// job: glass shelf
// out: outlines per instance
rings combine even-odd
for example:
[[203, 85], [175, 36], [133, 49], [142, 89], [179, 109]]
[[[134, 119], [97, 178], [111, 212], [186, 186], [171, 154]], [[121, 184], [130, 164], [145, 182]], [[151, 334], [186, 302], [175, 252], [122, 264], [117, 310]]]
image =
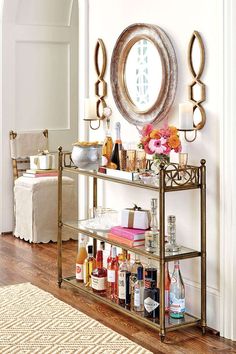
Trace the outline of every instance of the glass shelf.
[[[120, 247], [127, 250], [145, 257], [150, 258], [155, 260], [159, 260], [160, 258], [158, 253], [153, 253], [147, 252], [143, 246], [133, 248], [126, 245], [121, 242], [114, 241], [107, 236], [107, 232], [91, 230], [87, 228], [82, 224], [86, 220], [82, 220], [78, 221], [67, 221], [63, 222], [63, 226], [75, 230], [88, 236], [99, 240], [104, 241], [115, 246]], [[188, 248], [182, 246], [179, 252], [172, 253], [170, 252], [165, 252], [165, 260], [169, 262], [170, 261], [178, 260], [183, 259], [199, 257], [201, 256], [201, 252]]]
[[[148, 325], [149, 326], [158, 330], [160, 329], [159, 320], [157, 319], [150, 319], [144, 317], [143, 313], [139, 313], [131, 310], [116, 303], [105, 297], [93, 292], [91, 288], [86, 286], [82, 283], [76, 281], [75, 276], [67, 277], [62, 280], [77, 288], [81, 291], [85, 293], [90, 295], [98, 300], [127, 315]], [[195, 325], [199, 323], [200, 325], [200, 320], [196, 317], [186, 313], [183, 319], [172, 319], [169, 315], [165, 315], [165, 322], [166, 332], [174, 330], [178, 328], [182, 328], [191, 326]]]
[[[169, 168], [165, 170], [165, 182], [164, 188], [166, 192], [197, 189], [200, 188], [199, 177], [199, 167], [191, 166], [187, 166], [188, 180], [183, 184], [180, 183], [177, 177], [178, 173], [177, 164], [171, 164]], [[122, 184], [140, 188], [148, 190], [159, 191], [159, 185], [144, 184], [144, 182], [140, 180], [134, 181], [122, 178], [115, 177], [111, 176], [95, 171], [82, 169], [75, 167], [63, 167], [63, 171], [100, 179]]]

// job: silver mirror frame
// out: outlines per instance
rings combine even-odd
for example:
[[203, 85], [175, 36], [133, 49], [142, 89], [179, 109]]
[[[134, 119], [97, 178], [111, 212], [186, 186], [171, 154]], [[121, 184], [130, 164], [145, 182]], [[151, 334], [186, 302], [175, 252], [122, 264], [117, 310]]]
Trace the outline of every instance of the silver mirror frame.
[[[168, 112], [172, 105], [175, 97], [177, 85], [177, 61], [175, 52], [172, 43], [164, 31], [158, 26], [149, 24], [137, 23], [126, 28], [121, 34], [117, 40], [112, 54], [110, 70], [110, 77], [113, 96], [118, 109], [121, 114], [128, 122], [137, 126], [143, 126], [149, 123], [157, 123], [166, 117]], [[162, 65], [162, 79], [161, 88], [155, 103], [150, 108], [145, 111], [139, 111], [130, 98], [127, 89], [124, 75], [127, 56], [132, 46], [141, 39], [146, 39], [152, 42], [155, 46], [160, 54]]]

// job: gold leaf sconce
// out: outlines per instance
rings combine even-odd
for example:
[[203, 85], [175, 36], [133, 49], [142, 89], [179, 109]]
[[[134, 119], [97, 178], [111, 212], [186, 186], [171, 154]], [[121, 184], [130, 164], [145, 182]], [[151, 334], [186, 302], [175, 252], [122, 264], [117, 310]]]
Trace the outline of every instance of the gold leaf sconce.
[[[192, 140], [188, 140], [185, 135], [185, 139], [188, 141], [192, 141], [196, 139], [197, 131], [203, 128], [205, 124], [206, 120], [206, 115], [205, 110], [201, 104], [206, 100], [206, 91], [205, 84], [201, 81], [201, 77], [204, 69], [205, 63], [205, 51], [203, 41], [201, 36], [198, 31], [194, 31], [190, 40], [188, 48], [188, 63], [189, 69], [193, 77], [193, 79], [190, 85], [188, 85], [188, 95], [189, 99], [193, 104], [193, 124], [195, 131], [195, 138]], [[196, 59], [194, 55], [194, 46], [198, 46], [195, 48], [198, 49], [198, 67], [196, 70]], [[196, 115], [198, 117], [198, 121], [196, 124], [195, 119]]]

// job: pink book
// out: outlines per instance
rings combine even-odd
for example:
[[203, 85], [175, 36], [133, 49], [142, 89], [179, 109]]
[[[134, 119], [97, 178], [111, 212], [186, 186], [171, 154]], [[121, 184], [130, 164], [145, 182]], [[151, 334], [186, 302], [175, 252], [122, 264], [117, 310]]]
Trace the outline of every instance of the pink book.
[[138, 229], [124, 228], [120, 226], [115, 226], [110, 229], [110, 233], [111, 233], [114, 235], [116, 235], [133, 241], [142, 240], [145, 238], [144, 235], [144, 230]]

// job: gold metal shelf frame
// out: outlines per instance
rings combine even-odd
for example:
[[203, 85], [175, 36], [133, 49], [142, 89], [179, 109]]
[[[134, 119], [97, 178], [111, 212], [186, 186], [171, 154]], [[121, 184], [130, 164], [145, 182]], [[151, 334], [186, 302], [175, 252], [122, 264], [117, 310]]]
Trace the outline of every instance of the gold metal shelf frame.
[[[124, 180], [104, 175], [94, 171], [83, 170], [65, 165], [63, 157], [64, 154], [61, 147], [59, 147], [58, 162], [58, 245], [58, 256], [57, 260], [58, 270], [58, 285], [61, 286], [62, 281], [73, 286], [95, 298], [140, 321], [158, 330], [161, 340], [164, 341], [166, 332], [189, 326], [200, 324], [202, 329], [202, 333], [205, 334], [206, 328], [206, 161], [202, 158], [200, 166], [187, 166], [188, 175], [187, 182], [183, 186], [175, 182], [179, 182], [178, 175], [178, 165], [174, 164], [167, 165], [160, 163], [159, 180], [159, 186], [144, 185], [140, 182]], [[159, 279], [160, 293], [160, 317], [158, 321], [152, 321], [114, 303], [108, 299], [95, 294], [92, 290], [76, 282], [74, 277], [63, 278], [62, 273], [62, 227], [74, 229], [86, 235], [93, 238], [94, 252], [95, 256], [97, 248], [97, 239], [110, 243], [130, 251], [159, 261], [160, 275]], [[158, 194], [159, 206], [160, 251], [157, 255], [146, 252], [144, 248], [133, 249], [122, 244], [108, 239], [105, 233], [92, 231], [83, 227], [79, 221], [62, 221], [62, 175], [64, 171], [79, 174], [93, 178], [93, 206], [97, 207], [97, 180], [100, 179], [123, 184], [133, 187], [142, 188], [152, 190]], [[200, 251], [193, 250], [183, 247], [179, 253], [174, 255], [165, 251], [165, 196], [166, 192], [188, 190], [199, 189], [200, 193], [200, 213], [201, 217], [200, 240]], [[173, 260], [182, 259], [193, 258], [200, 257], [201, 263], [201, 318], [199, 319], [187, 313], [183, 321], [172, 321], [165, 313], [165, 263]]]

